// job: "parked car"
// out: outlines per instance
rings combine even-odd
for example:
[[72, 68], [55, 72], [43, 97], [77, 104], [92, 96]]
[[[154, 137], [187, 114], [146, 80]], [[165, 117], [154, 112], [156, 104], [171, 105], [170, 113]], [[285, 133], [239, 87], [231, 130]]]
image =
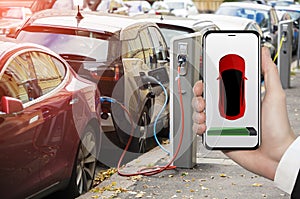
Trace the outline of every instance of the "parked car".
[[171, 11], [168, 5], [163, 1], [156, 1], [152, 4], [152, 8], [149, 12], [149, 14], [164, 15], [168, 15], [175, 16]]
[[[171, 39], [174, 37], [178, 36], [197, 32], [201, 32], [204, 34], [206, 31], [211, 30], [218, 30], [219, 28], [212, 22], [208, 20], [196, 20], [187, 18], [172, 16], [165, 16], [153, 15], [143, 14], [145, 15], [140, 15], [132, 16], [136, 19], [138, 19], [142, 21], [151, 21], [156, 23], [159, 27], [167, 43], [168, 49], [170, 50], [171, 43]], [[202, 78], [203, 71], [202, 62], [202, 57], [200, 57], [200, 64], [199, 68], [200, 74], [200, 78]], [[173, 52], [169, 52], [169, 54], [171, 53]]]
[[64, 190], [64, 198], [73, 198], [89, 190], [92, 187], [96, 164], [100, 138], [99, 107], [99, 93], [95, 84], [78, 76], [71, 68], [67, 62], [50, 50], [36, 44], [20, 43], [2, 38], [0, 42], [0, 140], [0, 194], [2, 198], [22, 198], [41, 197], [58, 190]]
[[263, 33], [263, 37], [264, 37], [266, 41], [270, 42], [275, 48], [277, 50], [278, 25], [279, 21], [275, 10], [273, 7], [267, 5], [257, 4], [242, 2], [224, 2], [226, 3], [222, 3], [216, 11], [215, 14], [222, 15], [226, 15], [235, 16], [239, 17], [246, 18], [256, 21], [256, 22], [260, 27]]
[[212, 14], [199, 14], [197, 15], [190, 15], [188, 18], [196, 19], [201, 20], [207, 20], [211, 21], [222, 30], [252, 30], [257, 31], [260, 35], [262, 39], [262, 41], [261, 41], [265, 46], [269, 48], [272, 56], [273, 57], [275, 56], [276, 50], [273, 44], [268, 41], [268, 39], [264, 38], [263, 33], [259, 25], [253, 20], [239, 17], [235, 16], [220, 15]]
[[147, 13], [152, 9], [151, 5], [148, 1], [144, 0], [135, 0], [133, 1], [125, 1], [124, 4], [128, 7], [129, 7], [128, 13], [130, 16], [138, 14]]
[[96, 11], [100, 11], [110, 13], [120, 14], [124, 15], [128, 15], [128, 11], [129, 9], [122, 0], [102, 0], [98, 6], [97, 5]]
[[209, 20], [203, 19], [205, 20], [198, 20], [192, 19], [173, 16], [163, 16], [157, 15], [146, 14], [142, 15], [138, 15], [132, 17], [135, 19], [139, 19], [141, 21], [149, 21], [154, 22], [157, 24], [161, 31], [167, 43], [168, 49], [170, 46], [170, 42], [173, 37], [186, 34], [193, 33], [198, 31], [202, 31], [213, 30], [219, 29], [214, 23]]
[[191, 0], [164, 0], [164, 1], [167, 5], [171, 11], [175, 16], [182, 17], [186, 17], [190, 15], [197, 14], [198, 14], [198, 10], [193, 1]]
[[[153, 137], [153, 127], [156, 117], [165, 98], [161, 88], [149, 86], [144, 86], [142, 79], [143, 74], [147, 76], [149, 72], [161, 68], [167, 69], [168, 63], [168, 50], [164, 39], [159, 29], [156, 24], [149, 22], [139, 22], [126, 16], [117, 15], [94, 12], [81, 12], [82, 19], [78, 19], [76, 11], [61, 11], [47, 10], [35, 14], [22, 28], [17, 35], [18, 40], [37, 43], [46, 46], [61, 55], [72, 67], [78, 74], [98, 84], [101, 95], [112, 97], [127, 107], [133, 119], [135, 127], [135, 136], [130, 150], [141, 152], [145, 150], [146, 138]], [[102, 119], [112, 119], [113, 124], [108, 122], [107, 126], [103, 121], [103, 128], [114, 126], [117, 133], [118, 137], [123, 145], [127, 144], [131, 128], [130, 121], [122, 109], [117, 105], [106, 102], [102, 104]], [[160, 118], [156, 129], [168, 128], [168, 110]], [[167, 81], [165, 87], [169, 86]]]
[[13, 35], [16, 31], [32, 14], [31, 10], [29, 8], [23, 7], [12, 7], [9, 6], [5, 7], [0, 7], [0, 35]]

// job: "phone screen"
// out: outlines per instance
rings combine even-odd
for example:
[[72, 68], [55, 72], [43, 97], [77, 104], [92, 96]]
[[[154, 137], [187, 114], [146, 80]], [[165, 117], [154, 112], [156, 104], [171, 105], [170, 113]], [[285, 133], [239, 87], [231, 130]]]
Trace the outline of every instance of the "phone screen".
[[204, 141], [207, 148], [214, 149], [254, 149], [258, 147], [260, 142], [260, 121], [261, 117], [260, 112], [260, 77], [261, 73], [260, 54], [260, 37], [258, 33], [254, 31], [209, 31], [204, 36], [204, 48], [203, 57], [204, 71], [203, 69], [205, 87], [204, 92], [204, 96], [206, 103], [206, 122], [207, 128], [204, 137]]

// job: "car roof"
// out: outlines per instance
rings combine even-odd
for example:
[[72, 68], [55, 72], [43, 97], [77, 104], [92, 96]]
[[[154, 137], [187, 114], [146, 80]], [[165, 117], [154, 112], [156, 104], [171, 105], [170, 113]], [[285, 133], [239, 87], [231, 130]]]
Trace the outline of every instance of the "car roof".
[[275, 9], [278, 10], [291, 11], [300, 12], [300, 5], [296, 6], [275, 6]]
[[220, 7], [226, 6], [231, 7], [236, 7], [249, 8], [253, 9], [268, 10], [272, 9], [272, 6], [262, 4], [258, 4], [245, 2], [225, 2], [221, 4]]
[[222, 15], [210, 14], [199, 14], [195, 15], [190, 15], [189, 18], [196, 19], [200, 19], [200, 20], [204, 19], [212, 21], [217, 26], [221, 29], [223, 30], [236, 29], [241, 29], [241, 26], [244, 30], [245, 28], [245, 27], [251, 23], [253, 23], [253, 20], [239, 17], [233, 16]]
[[[4, 60], [3, 59], [4, 56], [8, 53], [14, 50], [14, 49], [18, 49], [26, 47], [26, 48], [30, 47], [29, 48], [39, 49], [40, 50], [48, 53], [54, 55], [55, 53], [49, 49], [45, 47], [38, 44], [31, 43], [25, 42], [20, 41], [13, 38], [5, 37], [0, 37], [0, 66]], [[5, 58], [8, 58], [12, 56], [8, 54], [9, 55]]]
[[[138, 21], [134, 20], [127, 16], [106, 13], [102, 12], [82, 11], [81, 14], [84, 17], [78, 21], [76, 17], [78, 11], [72, 10], [63, 10], [49, 9], [34, 14], [30, 19], [26, 25], [30, 24], [30, 26], [48, 26], [58, 28], [68, 28], [73, 29], [88, 30], [96, 32], [109, 33], [115, 33], [120, 32], [120, 36], [121, 40], [136, 38], [139, 30], [145, 26], [156, 26], [156, 23]], [[121, 34], [130, 31], [130, 34]]]
[[196, 31], [199, 29], [198, 26], [200, 27], [200, 24], [202, 28], [203, 27], [202, 24], [204, 23], [208, 23], [208, 25], [215, 25], [214, 23], [210, 21], [205, 19], [201, 20], [197, 20], [189, 18], [178, 17], [174, 16], [161, 15], [143, 14], [139, 14], [141, 15], [137, 15], [133, 16], [134, 19], [138, 19], [140, 20], [153, 22], [159, 24], [164, 24], [169, 25], [178, 26], [191, 29], [194, 31]]

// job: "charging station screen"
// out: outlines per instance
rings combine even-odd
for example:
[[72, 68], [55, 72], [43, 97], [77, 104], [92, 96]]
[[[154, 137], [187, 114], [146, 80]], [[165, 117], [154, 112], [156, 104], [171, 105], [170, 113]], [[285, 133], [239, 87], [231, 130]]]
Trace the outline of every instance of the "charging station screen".
[[204, 95], [206, 102], [206, 121], [207, 129], [204, 138], [205, 143], [208, 148], [255, 148], [259, 145], [260, 123], [260, 39], [259, 35], [252, 31], [240, 32], [226, 32], [217, 31], [213, 32], [208, 32], [204, 37], [204, 72], [205, 90]]

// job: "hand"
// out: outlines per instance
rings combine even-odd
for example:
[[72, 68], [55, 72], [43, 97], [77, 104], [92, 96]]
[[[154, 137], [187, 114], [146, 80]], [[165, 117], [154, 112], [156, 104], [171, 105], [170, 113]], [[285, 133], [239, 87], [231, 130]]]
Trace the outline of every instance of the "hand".
[[[253, 172], [273, 180], [275, 175], [276, 169], [282, 156], [288, 147], [295, 139], [295, 135], [290, 125], [287, 114], [285, 93], [282, 88], [276, 65], [274, 63], [271, 58], [270, 53], [268, 48], [264, 47], [262, 49], [262, 72], [264, 76], [266, 90], [262, 105], [262, 129], [261, 146], [256, 150], [228, 151], [224, 151], [224, 153], [240, 165]], [[194, 85], [194, 96], [192, 103], [194, 109], [193, 120], [194, 121], [193, 128], [194, 132], [200, 135], [204, 133], [206, 129], [205, 120], [205, 114], [203, 111], [205, 108], [205, 100], [201, 97], [203, 89], [203, 83], [200, 81]]]

